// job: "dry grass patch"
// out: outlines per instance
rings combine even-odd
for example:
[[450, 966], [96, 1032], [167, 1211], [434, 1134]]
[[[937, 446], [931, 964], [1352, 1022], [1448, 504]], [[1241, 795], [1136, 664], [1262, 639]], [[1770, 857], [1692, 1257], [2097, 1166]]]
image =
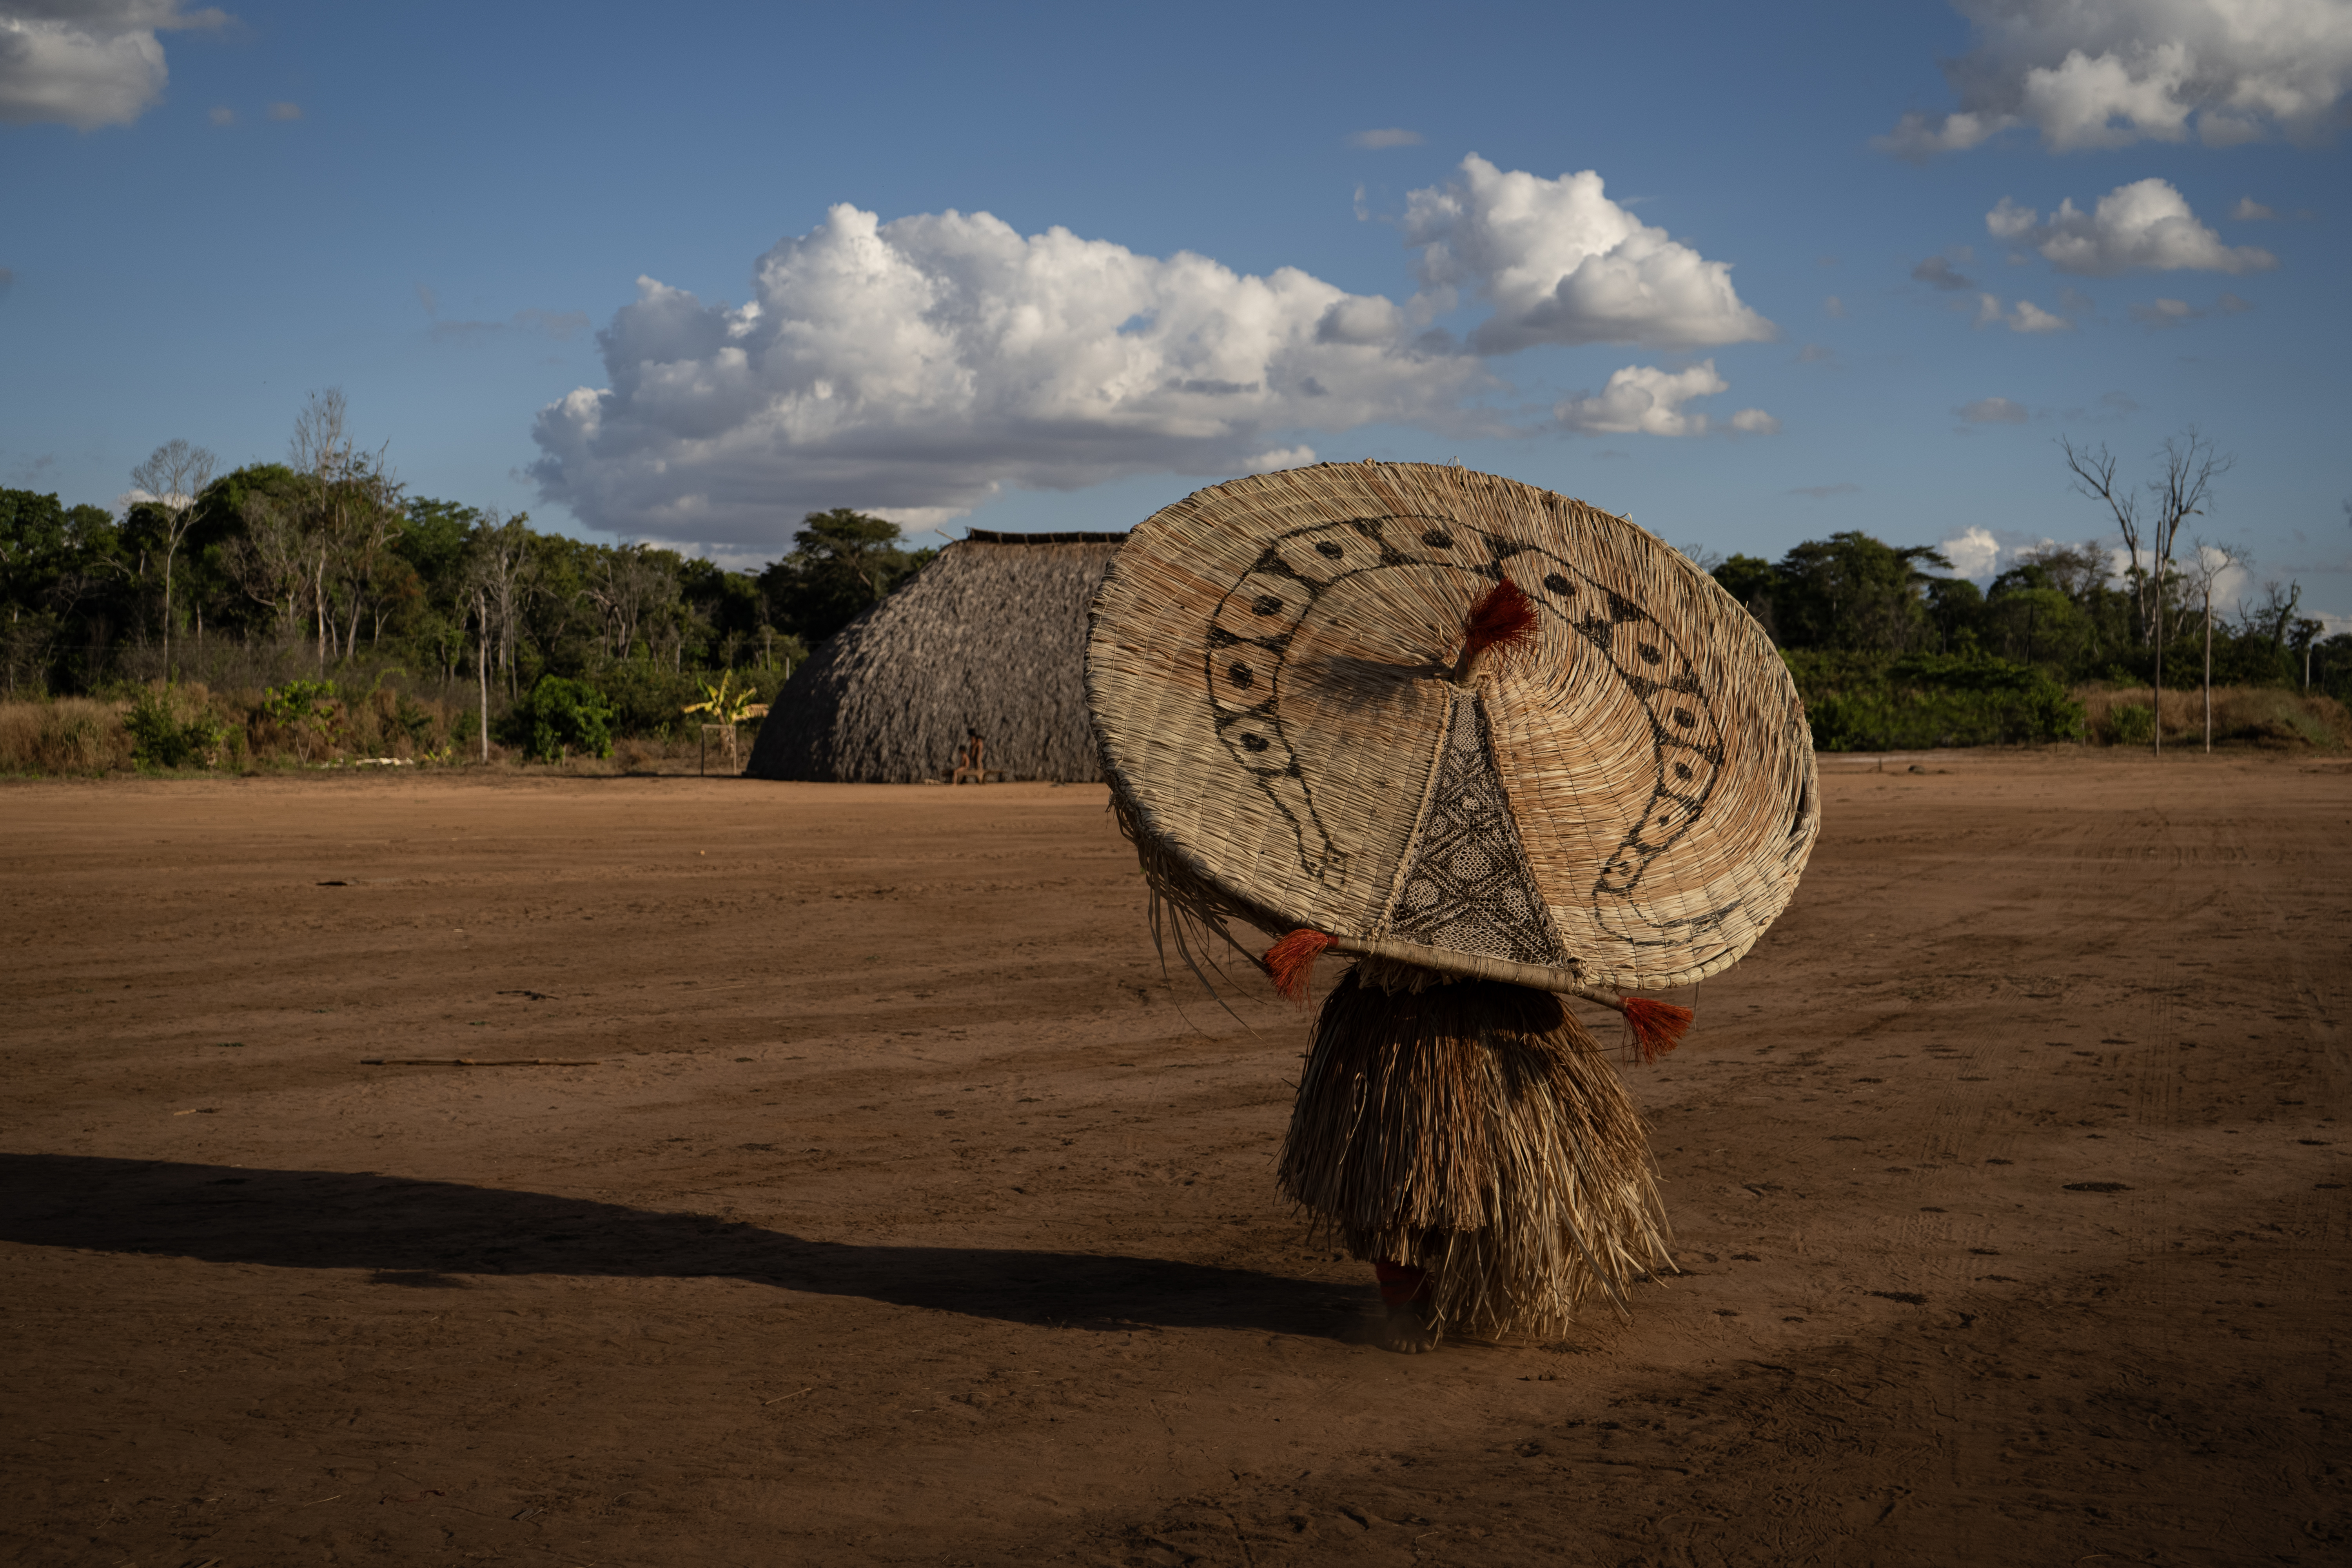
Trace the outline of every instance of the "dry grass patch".
[[[2217, 687], [2212, 693], [2212, 738], [2215, 744], [2335, 750], [2352, 745], [2352, 715], [2343, 704], [2326, 695], [2261, 687]], [[2152, 738], [2151, 689], [2142, 688], [2084, 688], [2074, 694], [2085, 711], [2087, 731], [2094, 740], [2107, 744], [2147, 744]], [[2163, 691], [2163, 738], [2168, 744], [2202, 744], [2205, 733], [2204, 693], [2195, 688]]]
[[92, 775], [131, 766], [132, 740], [121, 722], [122, 702], [77, 698], [62, 698], [52, 700], [0, 702], [0, 775]]

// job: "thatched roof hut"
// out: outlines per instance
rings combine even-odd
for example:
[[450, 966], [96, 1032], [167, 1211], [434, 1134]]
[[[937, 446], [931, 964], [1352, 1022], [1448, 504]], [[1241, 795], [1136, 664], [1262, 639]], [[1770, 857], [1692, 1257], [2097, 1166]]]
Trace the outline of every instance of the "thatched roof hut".
[[1083, 680], [1088, 610], [1124, 532], [1015, 533], [976, 529], [945, 549], [908, 583], [835, 635], [790, 679], [761, 726], [746, 771], [751, 776], [785, 780], [909, 783], [949, 778], [969, 727], [983, 736], [987, 767], [1022, 778], [1087, 783], [1101, 778]]

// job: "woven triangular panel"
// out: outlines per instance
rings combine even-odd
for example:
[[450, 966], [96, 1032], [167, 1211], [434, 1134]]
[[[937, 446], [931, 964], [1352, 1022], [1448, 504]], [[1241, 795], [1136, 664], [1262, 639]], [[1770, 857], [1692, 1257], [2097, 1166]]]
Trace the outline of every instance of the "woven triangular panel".
[[[1086, 681], [1107, 770], [1139, 833], [1269, 928], [1429, 944], [1433, 968], [1455, 952], [1543, 963], [1576, 984], [1631, 989], [1687, 984], [1736, 963], [1790, 901], [1818, 829], [1818, 788], [1808, 726], [1785, 666], [1750, 616], [1683, 556], [1633, 523], [1549, 491], [1456, 467], [1366, 462], [1263, 474], [1202, 490], [1150, 518], [1122, 546], [1094, 605]], [[1469, 608], [1506, 576], [1537, 605], [1534, 637], [1461, 687], [1452, 679]]]

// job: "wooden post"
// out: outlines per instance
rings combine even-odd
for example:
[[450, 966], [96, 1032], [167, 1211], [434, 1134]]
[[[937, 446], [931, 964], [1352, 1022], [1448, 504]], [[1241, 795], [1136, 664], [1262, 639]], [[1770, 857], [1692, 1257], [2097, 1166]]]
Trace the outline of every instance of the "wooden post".
[[479, 689], [480, 750], [482, 762], [486, 764], [489, 762], [489, 743], [488, 731], [487, 678], [488, 659], [488, 614], [486, 598], [478, 592], [477, 605], [479, 623], [479, 639], [478, 643], [478, 682]]
[[2211, 616], [2211, 584], [2209, 577], [2204, 593], [2204, 649], [2203, 700], [2204, 749], [2207, 753], [2210, 752], [2211, 694], [2210, 663], [2212, 622]]

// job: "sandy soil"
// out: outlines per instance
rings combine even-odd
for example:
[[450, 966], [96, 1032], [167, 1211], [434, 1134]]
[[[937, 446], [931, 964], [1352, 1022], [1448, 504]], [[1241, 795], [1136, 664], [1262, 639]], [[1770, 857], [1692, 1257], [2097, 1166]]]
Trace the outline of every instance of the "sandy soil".
[[[1825, 835], [1796, 905], [1743, 966], [1697, 990], [1698, 1026], [1679, 1053], [1629, 1076], [1651, 1118], [1685, 1274], [1636, 1289], [1631, 1321], [1596, 1314], [1566, 1343], [1401, 1357], [1372, 1348], [1368, 1272], [1313, 1247], [1269, 1179], [1306, 1023], [1249, 983], [1228, 1016], [1153, 958], [1139, 879], [1095, 788], [868, 789], [688, 779], [129, 782], [1, 787], [0, 1105], [0, 1557], [30, 1564], [557, 1563], [2326, 1563], [2348, 1552], [2347, 984], [2352, 980], [2352, 772], [2306, 759], [2111, 759], [2056, 752], [1829, 764]], [[591, 1067], [378, 1067], [364, 1058], [592, 1059]]]

